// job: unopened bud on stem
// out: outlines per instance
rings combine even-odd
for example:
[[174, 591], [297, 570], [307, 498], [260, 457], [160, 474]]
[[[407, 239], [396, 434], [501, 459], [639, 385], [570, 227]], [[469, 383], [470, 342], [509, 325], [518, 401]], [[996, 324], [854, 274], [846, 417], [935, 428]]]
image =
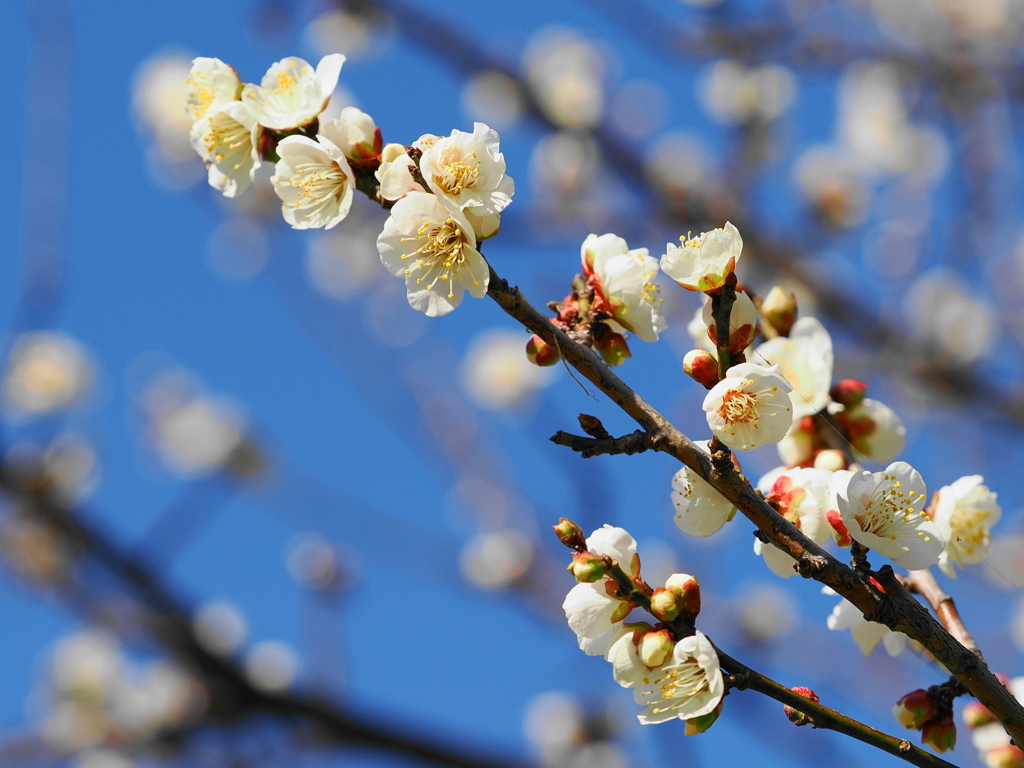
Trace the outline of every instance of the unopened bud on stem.
[[601, 557], [588, 552], [574, 554], [572, 561], [566, 570], [572, 572], [577, 581], [590, 583], [600, 580], [605, 574], [605, 569], [603, 561]]
[[684, 372], [707, 389], [712, 389], [719, 380], [718, 360], [707, 351], [702, 349], [693, 349], [683, 358], [683, 368]]
[[767, 323], [781, 336], [788, 336], [797, 318], [797, 303], [794, 293], [787, 293], [779, 286], [774, 286], [762, 302], [761, 313]]
[[565, 518], [560, 518], [560, 523], [552, 527], [561, 543], [570, 548], [579, 551], [584, 551], [586, 548], [586, 541], [582, 529], [572, 521]]
[[[784, 710], [786, 715], [789, 720], [798, 726], [813, 724], [813, 720], [806, 714], [795, 708], [788, 705], [784, 705]], [[806, 699], [815, 703], [819, 703], [819, 698], [812, 689], [800, 686], [790, 688], [795, 693]]]
[[862, 381], [854, 379], [844, 379], [834, 384], [830, 390], [830, 397], [836, 402], [840, 403], [848, 408], [856, 406], [863, 402], [868, 384]]
[[667, 628], [646, 633], [640, 640], [637, 649], [640, 660], [647, 666], [653, 668], [661, 665], [674, 650], [675, 642]]
[[534, 334], [528, 342], [526, 346], [526, 353], [530, 362], [541, 367], [547, 367], [555, 364], [559, 361], [560, 356], [556, 348], [548, 344], [542, 339], [538, 335]]

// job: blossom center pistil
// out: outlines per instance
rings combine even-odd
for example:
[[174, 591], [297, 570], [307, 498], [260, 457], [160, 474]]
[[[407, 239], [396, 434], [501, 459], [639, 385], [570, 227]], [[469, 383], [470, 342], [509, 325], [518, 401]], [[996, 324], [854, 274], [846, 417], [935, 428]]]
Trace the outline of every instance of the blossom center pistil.
[[[251, 140], [251, 134], [244, 126], [227, 115], [219, 112], [210, 120], [210, 127], [205, 137], [205, 142], [207, 149], [207, 162], [213, 161], [219, 163], [223, 161], [229, 153], [234, 154], [240, 148], [246, 148]], [[242, 163], [238, 162], [234, 167], [237, 171]]]
[[653, 714], [680, 708], [686, 705], [689, 699], [710, 688], [708, 677], [700, 666], [691, 661], [661, 668], [663, 674], [653, 678], [644, 678], [645, 689], [638, 694], [644, 698], [647, 706], [660, 702], [664, 705], [652, 708]]
[[750, 393], [742, 390], [729, 390], [722, 396], [722, 404], [719, 409], [719, 413], [724, 420], [729, 423], [747, 423], [758, 419], [756, 397]]
[[[416, 265], [426, 272], [415, 281], [420, 285], [427, 281], [427, 290], [434, 290], [438, 280], [449, 285], [448, 298], [454, 300], [454, 293], [451, 287], [453, 279], [460, 269], [466, 262], [464, 247], [468, 242], [467, 236], [451, 217], [439, 224], [426, 222], [417, 229], [418, 239], [423, 243], [416, 250], [401, 256], [403, 260], [416, 257]], [[401, 238], [403, 244], [413, 238]], [[474, 286], [479, 285], [479, 281], [474, 277]]]
[[[443, 172], [434, 175], [434, 182], [448, 195], [455, 197], [463, 191], [476, 185], [479, 180], [479, 164], [475, 163], [471, 165], [466, 163], [461, 157], [453, 153], [446, 156], [442, 161]], [[467, 157], [476, 158], [475, 153], [470, 153]]]
[[295, 173], [289, 180], [290, 184], [298, 189], [306, 199], [298, 198], [292, 205], [296, 208], [306, 202], [320, 202], [333, 196], [340, 199], [346, 190], [347, 178], [336, 163], [327, 164], [312, 162], [298, 164], [294, 167]]

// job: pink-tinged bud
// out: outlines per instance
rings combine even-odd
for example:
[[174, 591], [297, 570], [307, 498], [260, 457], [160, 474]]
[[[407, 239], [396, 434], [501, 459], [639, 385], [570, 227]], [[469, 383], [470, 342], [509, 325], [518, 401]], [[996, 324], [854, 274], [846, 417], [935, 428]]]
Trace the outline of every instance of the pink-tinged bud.
[[556, 348], [546, 343], [538, 335], [534, 334], [528, 342], [526, 346], [526, 353], [530, 362], [541, 367], [547, 367], [555, 364], [559, 361], [560, 356]]
[[693, 349], [683, 358], [683, 368], [684, 372], [707, 389], [713, 388], [719, 381], [719, 372], [718, 361], [708, 351], [700, 349]]
[[678, 617], [680, 612], [677, 595], [664, 588], [658, 588], [654, 592], [650, 599], [651, 606], [649, 611], [661, 621], [670, 622], [674, 620]]
[[956, 743], [956, 728], [950, 711], [950, 714], [931, 720], [922, 727], [922, 743], [926, 744], [937, 752], [941, 753], [953, 749]]
[[923, 689], [917, 689], [901, 698], [893, 708], [893, 713], [898, 723], [907, 729], [922, 729], [927, 722], [937, 717], [939, 713], [927, 691]]
[[852, 546], [852, 537], [844, 523], [841, 515], [836, 509], [830, 509], [827, 513], [827, 519], [833, 530], [833, 536], [839, 546], [844, 547]]
[[847, 407], [852, 407], [858, 405], [863, 402], [868, 384], [862, 381], [854, 379], [846, 379], [834, 384], [830, 390], [830, 397], [835, 401]]
[[718, 705], [710, 712], [704, 715], [685, 720], [685, 726], [684, 735], [688, 736], [706, 732], [717, 720], [721, 714], [724, 708], [724, 699], [719, 701]]
[[639, 659], [647, 666], [651, 668], [660, 666], [673, 652], [675, 645], [675, 641], [667, 629], [645, 633], [640, 639], [637, 648]]
[[572, 572], [577, 581], [589, 583], [595, 582], [604, 577], [605, 573], [604, 563], [601, 557], [588, 552], [574, 554], [572, 561], [566, 570]]
[[582, 529], [572, 521], [565, 518], [560, 518], [560, 523], [552, 527], [561, 543], [570, 548], [579, 551], [584, 551], [586, 548], [586, 541]]
[[666, 580], [666, 589], [677, 596], [676, 603], [679, 615], [692, 620], [699, 614], [701, 607], [700, 587], [696, 578], [687, 574], [673, 574]]
[[[803, 712], [789, 705], [784, 705], [784, 711], [788, 719], [796, 725], [801, 726], [813, 724], [812, 718]], [[819, 698], [813, 690], [800, 686], [790, 688], [795, 693], [804, 698], [815, 703], [819, 703]]]
[[972, 701], [965, 705], [962, 712], [962, 718], [964, 723], [971, 729], [978, 728], [996, 722], [996, 718], [994, 716], [986, 706], [976, 701]]
[[[621, 365], [631, 354], [625, 336], [605, 328], [604, 332], [595, 333], [595, 347], [607, 363], [612, 366]], [[594, 324], [599, 326], [604, 324]]]
[[1013, 745], [1006, 745], [987, 750], [983, 756], [984, 763], [989, 768], [1024, 768], [1024, 751]]
[[813, 464], [813, 468], [824, 469], [831, 471], [839, 471], [847, 468], [847, 461], [842, 451], [834, 449], [819, 450], [815, 455]]
[[781, 336], [788, 336], [797, 318], [798, 309], [795, 295], [791, 293], [787, 294], [780, 286], [774, 286], [764, 299], [761, 305], [761, 314], [765, 321]]

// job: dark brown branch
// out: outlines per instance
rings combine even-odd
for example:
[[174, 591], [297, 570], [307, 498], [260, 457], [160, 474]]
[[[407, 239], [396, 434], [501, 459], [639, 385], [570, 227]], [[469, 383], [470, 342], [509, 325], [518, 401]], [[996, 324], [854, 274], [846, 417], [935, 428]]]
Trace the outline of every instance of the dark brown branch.
[[572, 450], [581, 454], [584, 459], [600, 455], [635, 454], [655, 449], [655, 443], [658, 436], [641, 430], [619, 437], [594, 438], [574, 435], [560, 430], [549, 439], [554, 443], [568, 447]]
[[924, 570], [912, 571], [901, 581], [908, 590], [923, 596], [949, 633], [955, 637], [962, 645], [980, 657], [982, 654], [973, 637], [964, 624], [960, 616], [953, 599], [941, 587], [930, 570]]
[[682, 433], [627, 385], [592, 351], [573, 342], [491, 268], [488, 295], [508, 314], [547, 343], [558, 347], [563, 358], [611, 399], [645, 430], [661, 436], [656, 449], [668, 453], [698, 473], [769, 537], [774, 545], [797, 560], [799, 572], [829, 586], [860, 609], [868, 620], [877, 621], [920, 642], [996, 716], [1014, 739], [1024, 744], [1024, 709], [981, 660], [970, 650], [959, 643], [899, 582], [889, 566], [883, 567], [878, 576], [885, 592], [880, 593], [867, 586], [854, 570], [844, 565], [806, 537], [767, 503], [735, 470], [731, 462], [715, 464]]
[[747, 689], [755, 691], [806, 714], [812, 721], [812, 727], [836, 731], [872, 746], [922, 768], [956, 768], [953, 764], [914, 745], [909, 741], [885, 733], [804, 697], [775, 681], [755, 671], [716, 648], [722, 668], [736, 676], [736, 689]]

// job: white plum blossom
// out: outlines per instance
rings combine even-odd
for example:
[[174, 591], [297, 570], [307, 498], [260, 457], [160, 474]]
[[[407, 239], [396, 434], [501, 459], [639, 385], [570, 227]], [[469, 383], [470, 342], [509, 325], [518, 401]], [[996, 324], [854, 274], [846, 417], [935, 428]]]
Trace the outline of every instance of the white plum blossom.
[[830, 404], [829, 411], [834, 415], [849, 438], [858, 459], [866, 459], [871, 462], [882, 463], [891, 461], [901, 452], [905, 444], [906, 429], [900, 418], [892, 409], [880, 402], [866, 397], [862, 402], [855, 406], [844, 408], [836, 403]]
[[476, 298], [482, 298], [487, 290], [489, 279], [488, 265], [478, 250], [473, 229], [462, 214], [444, 206], [437, 196], [424, 192], [408, 193], [396, 203], [377, 242], [382, 263], [393, 275], [405, 278], [409, 302], [412, 307], [432, 317], [448, 314], [460, 304], [466, 290]]
[[609, 324], [615, 332], [631, 331], [644, 341], [651, 342], [657, 341], [666, 324], [660, 312], [663, 301], [659, 295], [659, 288], [651, 281], [658, 273], [658, 263], [645, 248], [630, 250], [625, 240], [611, 233], [599, 236], [591, 233], [581, 246], [582, 266], [595, 291], [594, 309], [603, 311], [612, 318]]
[[316, 141], [303, 136], [289, 136], [279, 143], [277, 149], [279, 159], [272, 181], [276, 193], [282, 200], [282, 212], [286, 221], [295, 229], [320, 228], [331, 229], [348, 215], [354, 194], [355, 179], [344, 152], [322, 134]]
[[[622, 622], [633, 607], [632, 603], [613, 596], [609, 593], [609, 588], [614, 589], [615, 584], [610, 578], [604, 577], [594, 582], [580, 582], [572, 588], [565, 599], [563, 606], [570, 627], [577, 635], [580, 648], [589, 655], [604, 655], [623, 627]], [[586, 541], [588, 551], [596, 555], [608, 556], [617, 562], [626, 573], [635, 578], [639, 576], [640, 563], [635, 540], [624, 529], [606, 525], [591, 534]]]
[[478, 237], [485, 238], [496, 234], [498, 227], [498, 214], [510, 204], [514, 189], [513, 179], [505, 174], [506, 166], [504, 158], [498, 147], [499, 139], [498, 133], [483, 123], [476, 122], [472, 134], [454, 129], [450, 136], [437, 138], [432, 145], [423, 150], [419, 165], [420, 172], [429, 189], [437, 195], [447, 200], [467, 217], [473, 225]]
[[781, 374], [794, 386], [791, 394], [795, 419], [814, 414], [822, 410], [830, 401], [829, 393], [833, 366], [833, 346], [829, 333], [819, 321], [811, 316], [796, 320], [788, 337], [781, 336], [768, 340], [756, 348], [755, 359], [766, 364], [778, 364]]
[[778, 365], [767, 368], [750, 363], [743, 363], [728, 369], [726, 377], [709, 391], [703, 403], [708, 423], [714, 434], [728, 447], [738, 450], [751, 450], [772, 442], [778, 442], [785, 436], [792, 423], [792, 406], [788, 393], [792, 386], [779, 374]]
[[[781, 515], [791, 522], [813, 542], [821, 544], [830, 538], [832, 530], [828, 520], [828, 513], [831, 503], [830, 484], [833, 473], [823, 469], [797, 468], [780, 472], [776, 469], [762, 477], [757, 486], [764, 494], [766, 499], [776, 507]], [[775, 574], [783, 578], [794, 576], [794, 559], [776, 547], [755, 539], [754, 552], [763, 556], [766, 564]]]
[[337, 83], [340, 71], [346, 57], [341, 54], [332, 54], [322, 58], [315, 70], [303, 58], [289, 57], [273, 64], [264, 76], [260, 85], [246, 84], [242, 92], [242, 100], [255, 120], [263, 127], [278, 131], [285, 131], [304, 126], [316, 119], [325, 108]]
[[355, 163], [375, 157], [377, 151], [378, 129], [372, 117], [355, 107], [347, 106], [341, 112], [340, 119], [328, 121], [320, 125], [318, 133], [320, 137], [328, 140], [342, 152], [347, 159]]
[[[864, 619], [862, 612], [853, 604], [842, 597], [840, 601], [834, 608], [827, 620], [827, 625], [830, 630], [837, 631], [849, 630], [852, 637], [864, 655], [868, 657], [881, 640], [889, 656], [897, 656], [905, 649], [908, 637], [900, 632], [895, 632], [884, 625]], [[822, 593], [828, 595], [838, 595], [831, 588], [823, 587]]]
[[244, 104], [239, 101], [232, 101], [211, 112], [205, 118], [194, 123], [190, 137], [193, 147], [207, 165], [209, 183], [227, 197], [236, 197], [247, 190], [261, 164], [258, 147], [261, 128]]
[[[683, 532], [696, 537], [709, 537], [716, 532], [735, 515], [736, 510], [732, 503], [725, 498], [693, 470], [684, 465], [673, 476], [671, 497], [675, 512], [675, 523]], [[704, 453], [708, 453], [708, 441], [698, 441], [693, 444]]]
[[937, 525], [922, 511], [926, 497], [924, 482], [920, 474], [906, 462], [894, 462], [881, 472], [859, 471], [851, 475], [844, 490], [841, 486], [836, 490], [835, 503], [850, 536], [862, 545], [890, 559], [899, 566], [912, 570], [922, 569], [936, 564], [946, 542]]
[[682, 287], [694, 291], [709, 291], [721, 287], [728, 276], [734, 272], [742, 251], [742, 239], [735, 226], [727, 222], [725, 226], [686, 240], [681, 239], [682, 245], [667, 244], [667, 249], [661, 260], [661, 269]]
[[206, 120], [210, 114], [229, 103], [238, 99], [241, 82], [236, 72], [231, 66], [216, 58], [198, 57], [193, 59], [191, 69], [186, 79], [186, 108], [193, 121]]
[[932, 519], [944, 536], [945, 548], [939, 559], [939, 566], [945, 574], [956, 579], [956, 565], [975, 564], [984, 561], [989, 550], [991, 529], [1001, 518], [1001, 507], [996, 500], [997, 495], [983, 484], [983, 476], [973, 475], [960, 478], [951, 485], [941, 488], [932, 511]]
[[717, 654], [706, 636], [698, 631], [692, 636], [681, 639], [675, 645], [670, 656], [658, 666], [652, 668], [645, 665], [639, 656], [634, 633], [625, 633], [618, 638], [608, 652], [608, 659], [613, 665], [613, 676], [621, 686], [633, 689], [635, 702], [645, 707], [638, 718], [643, 725], [658, 723], [675, 718], [686, 720], [708, 714], [718, 706], [724, 693], [724, 683]]

